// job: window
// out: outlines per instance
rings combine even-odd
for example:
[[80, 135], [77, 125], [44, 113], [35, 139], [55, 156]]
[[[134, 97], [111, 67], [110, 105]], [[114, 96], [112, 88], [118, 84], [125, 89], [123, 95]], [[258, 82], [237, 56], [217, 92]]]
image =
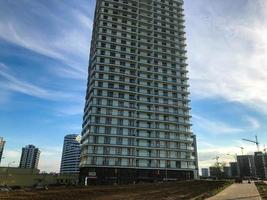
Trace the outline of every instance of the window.
[[112, 83], [108, 83], [108, 88], [112, 88], [113, 89], [114, 88], [114, 84]]
[[124, 107], [124, 102], [123, 101], [119, 101], [119, 105], [118, 103], [119, 107]]
[[117, 128], [117, 134], [119, 135], [123, 135], [123, 128]]
[[98, 87], [103, 87], [103, 82], [98, 82]]
[[118, 114], [119, 116], [123, 116], [124, 115], [124, 111], [122, 110], [118, 110]]
[[94, 126], [94, 133], [99, 133], [99, 126]]
[[119, 81], [124, 82], [125, 82], [125, 78], [121, 76], [120, 75]]
[[110, 144], [110, 137], [109, 136], [105, 136], [104, 139], [104, 143], [106, 144]]
[[99, 79], [103, 79], [104, 75], [105, 74], [99, 74]]
[[97, 90], [97, 94], [98, 96], [102, 96], [102, 90]]
[[96, 116], [98, 117], [95, 117], [95, 123], [100, 123], [100, 117]]
[[113, 92], [108, 91], [110, 92], [108, 92], [108, 97], [113, 97]]
[[111, 132], [111, 127], [105, 127], [105, 134], [110, 134]]
[[119, 93], [119, 97], [120, 99], [124, 99], [124, 93]]
[[97, 99], [97, 105], [102, 105], [102, 99]]
[[109, 158], [105, 157], [103, 160], [103, 165], [109, 165]]
[[97, 114], [101, 114], [101, 108], [97, 108], [96, 113]]
[[108, 100], [107, 103], [108, 106], [113, 106], [113, 101], [112, 100]]
[[[121, 137], [117, 137], [116, 142], [117, 145], [122, 145], [122, 138]], [[115, 152], [119, 155], [121, 155], [121, 151], [119, 152]], [[119, 148], [116, 150], [120, 149], [121, 150], [121, 148]]]
[[117, 123], [119, 126], [123, 126], [123, 119], [118, 119]]
[[108, 115], [112, 115], [112, 109], [108, 109], [110, 108], [106, 109], [106, 114]]
[[106, 119], [106, 124], [112, 124], [112, 118], [108, 117]]
[[102, 66], [99, 66], [99, 70], [102, 71], [104, 71], [104, 66], [100, 65]]

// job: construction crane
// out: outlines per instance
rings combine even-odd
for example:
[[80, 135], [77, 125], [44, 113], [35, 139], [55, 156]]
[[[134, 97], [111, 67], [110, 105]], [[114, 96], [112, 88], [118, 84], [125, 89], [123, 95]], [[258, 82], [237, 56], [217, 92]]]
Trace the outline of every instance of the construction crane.
[[259, 145], [258, 138], [256, 134], [255, 136], [255, 141], [247, 139], [242, 139], [242, 140], [256, 144], [258, 152], [259, 150], [260, 152]]
[[244, 151], [244, 147], [240, 147], [238, 146], [236, 147], [241, 149], [241, 153], [243, 156]]

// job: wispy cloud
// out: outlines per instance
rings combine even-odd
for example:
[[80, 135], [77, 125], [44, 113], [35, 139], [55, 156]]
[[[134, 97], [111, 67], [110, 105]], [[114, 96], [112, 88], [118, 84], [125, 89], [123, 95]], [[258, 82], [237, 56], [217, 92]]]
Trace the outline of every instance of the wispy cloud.
[[[56, 68], [55, 72], [59, 72], [58, 74], [62, 76], [64, 71], [78, 75], [70, 77], [73, 78], [86, 79], [87, 65], [83, 65], [85, 60], [87, 64], [89, 52], [89, 41], [92, 25], [92, 20], [79, 9], [72, 8], [71, 5], [54, 3], [56, 7], [51, 10], [47, 7], [45, 2], [31, 2], [21, 1], [20, 4], [28, 4], [24, 7], [29, 9], [26, 11], [20, 9], [21, 6], [14, 2], [10, 2], [0, 3], [0, 6], [6, 6], [6, 10], [3, 9], [0, 22], [0, 39], [4, 40], [37, 53], [60, 61], [65, 64], [58, 67], [63, 68], [61, 69]], [[45, 25], [48, 21], [54, 23], [50, 25], [49, 34], [41, 28], [36, 19]], [[58, 9], [64, 5], [64, 14], [58, 14]], [[10, 14], [14, 12], [7, 12], [11, 8], [17, 11], [16, 16]], [[46, 13], [46, 15], [40, 15], [40, 13]], [[70, 19], [65, 21], [64, 18]]]
[[1, 165], [4, 166], [9, 166], [7, 165], [14, 166], [18, 166], [19, 164], [21, 152], [19, 150], [15, 149], [4, 149], [3, 156], [3, 160], [1, 161]]
[[238, 101], [259, 111], [267, 113], [267, 91], [266, 87], [267, 73], [267, 3], [264, 1], [245, 1], [246, 3], [237, 0], [234, 5], [237, 7], [238, 1], [244, 11], [241, 13], [234, 10], [230, 11], [225, 8], [234, 6], [232, 1], [210, 1], [204, 0], [202, 1], [193, 1], [185, 2], [196, 9], [189, 9], [194, 12], [188, 14], [187, 17], [189, 37], [188, 41], [189, 45], [189, 56], [192, 93], [194, 98], [222, 98], [228, 101]]
[[246, 116], [245, 119], [246, 120], [247, 120], [250, 125], [250, 126], [252, 130], [256, 130], [260, 128], [261, 126], [260, 122], [255, 118], [250, 116]]
[[76, 105], [64, 106], [58, 106], [60, 107], [56, 108], [56, 112], [60, 115], [64, 115], [62, 116], [69, 115], [79, 115], [83, 114], [83, 112], [84, 104], [79, 104], [77, 103]]
[[225, 123], [225, 122], [212, 119], [213, 120], [205, 118], [198, 115], [193, 115], [194, 126], [196, 126], [201, 129], [206, 130], [210, 133], [212, 133], [216, 135], [219, 134], [232, 134], [239, 133], [245, 130], [241, 127], [235, 127]]
[[56, 146], [41, 146], [40, 150], [41, 152], [41, 154], [39, 164], [39, 169], [42, 171], [51, 172], [51, 171], [55, 172], [59, 172], [59, 169], [61, 160], [62, 150], [60, 147]]
[[73, 97], [72, 94], [50, 90], [40, 87], [27, 81], [24, 81], [17, 78], [10, 73], [7, 66], [2, 63], [0, 66], [0, 76], [5, 80], [1, 82], [1, 86], [0, 87], [6, 89], [4, 90], [9, 90], [17, 92], [36, 97], [51, 100], [55, 100], [68, 99]]

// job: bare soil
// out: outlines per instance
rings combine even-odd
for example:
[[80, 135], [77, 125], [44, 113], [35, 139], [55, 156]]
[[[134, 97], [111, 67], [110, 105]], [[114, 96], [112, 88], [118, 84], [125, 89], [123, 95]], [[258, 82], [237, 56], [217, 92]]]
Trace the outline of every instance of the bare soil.
[[215, 194], [220, 191], [227, 186], [231, 184], [231, 182], [223, 181], [184, 181], [182, 182], [161, 183], [145, 184], [129, 185], [107, 186], [90, 186], [86, 188], [77, 188], [72, 187], [68, 188], [49, 188], [48, 190], [38, 191], [23, 191], [0, 192], [0, 200], [181, 200], [200, 199], [204, 199]]

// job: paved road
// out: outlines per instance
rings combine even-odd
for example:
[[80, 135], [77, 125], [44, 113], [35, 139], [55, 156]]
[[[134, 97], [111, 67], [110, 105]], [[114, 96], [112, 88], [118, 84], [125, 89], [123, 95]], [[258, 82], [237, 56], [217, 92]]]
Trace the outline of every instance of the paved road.
[[254, 183], [248, 184], [249, 183], [244, 183], [242, 184], [234, 184], [228, 187], [224, 190], [213, 197], [206, 199], [209, 200], [261, 200], [261, 198], [257, 189]]

